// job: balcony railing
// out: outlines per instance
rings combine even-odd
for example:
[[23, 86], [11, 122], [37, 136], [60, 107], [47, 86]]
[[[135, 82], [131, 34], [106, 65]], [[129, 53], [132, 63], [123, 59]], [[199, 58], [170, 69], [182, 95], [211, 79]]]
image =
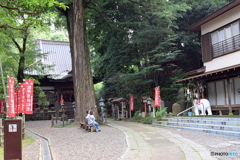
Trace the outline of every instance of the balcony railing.
[[240, 49], [240, 34], [225, 40], [212, 45], [212, 53], [213, 57], [216, 57], [226, 53], [234, 51]]

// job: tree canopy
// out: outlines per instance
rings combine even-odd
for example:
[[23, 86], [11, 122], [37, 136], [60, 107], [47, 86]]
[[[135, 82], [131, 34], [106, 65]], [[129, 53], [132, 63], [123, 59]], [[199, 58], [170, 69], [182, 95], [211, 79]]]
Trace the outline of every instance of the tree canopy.
[[166, 101], [171, 100], [176, 100], [177, 96], [177, 92], [180, 86], [174, 83], [177, 80], [183, 78], [183, 73], [189, 71], [202, 67], [200, 44], [200, 32], [187, 31], [187, 27], [191, 25], [224, 5], [227, 1], [223, 1], [206, 0], [202, 1], [182, 0], [165, 1], [167, 0], [135, 1], [126, 0], [121, 2], [109, 1], [100, 5], [90, 5], [88, 12], [88, 36], [90, 44], [92, 48], [93, 74], [104, 82], [104, 87], [99, 95], [102, 97], [128, 97], [129, 94], [133, 94], [138, 97], [145, 96], [153, 96], [153, 88], [157, 86], [161, 86], [161, 93], [162, 99]]
[[[178, 88], [181, 87], [173, 82], [183, 77], [183, 73], [189, 71], [202, 67], [200, 44], [200, 32], [187, 31], [187, 27], [208, 15], [229, 2], [229, 0], [204, 0], [200, 1], [190, 0], [124, 0], [120, 1], [106, 0], [60, 0], [56, 1], [52, 0], [11, 0], [9, 1], [0, 2], [0, 13], [2, 18], [0, 23], [1, 47], [0, 53], [4, 64], [6, 74], [10, 75], [14, 74], [20, 82], [24, 77], [24, 71], [26, 67], [34, 63], [34, 56], [36, 56], [33, 41], [39, 37], [32, 35], [40, 28], [50, 27], [54, 24], [56, 28], [67, 28], [70, 42], [73, 65], [75, 92], [75, 98], [80, 100], [76, 103], [79, 107], [78, 112], [85, 113], [84, 110], [91, 107], [95, 104], [95, 98], [92, 92], [92, 75], [97, 79], [102, 81], [104, 86], [101, 90], [99, 96], [107, 98], [126, 97], [130, 94], [136, 95], [136, 97], [147, 96], [153, 96], [153, 88], [157, 86], [161, 86], [161, 94], [163, 101], [176, 100]], [[65, 38], [61, 39], [61, 36], [56, 35], [51, 38], [57, 40], [66, 40]], [[53, 17], [59, 12], [57, 19]]]
[[[17, 77], [18, 82], [22, 82], [25, 77], [24, 71], [26, 71], [30, 66], [34, 68], [34, 61], [37, 56], [41, 56], [36, 50], [35, 43], [34, 30], [39, 29], [37, 28], [45, 27], [50, 24], [52, 19], [54, 16], [52, 12], [50, 12], [49, 8], [55, 5], [58, 5], [64, 8], [63, 4], [56, 1], [50, 0], [32, 0], [28, 1], [22, 0], [12, 0], [8, 1], [0, 2], [0, 11], [2, 19], [0, 23], [0, 32], [3, 36], [2, 43], [1, 44], [3, 49], [1, 53], [3, 61], [3, 64], [6, 60], [9, 63], [5, 65], [4, 71], [12, 70], [6, 74]], [[37, 69], [36, 65], [34, 69]]]

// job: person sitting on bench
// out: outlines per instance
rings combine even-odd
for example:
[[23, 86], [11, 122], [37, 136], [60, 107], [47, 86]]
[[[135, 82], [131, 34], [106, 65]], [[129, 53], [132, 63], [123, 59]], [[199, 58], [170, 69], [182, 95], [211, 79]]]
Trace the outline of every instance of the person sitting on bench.
[[87, 116], [86, 117], [88, 120], [88, 124], [90, 125], [94, 125], [95, 129], [96, 132], [100, 132], [102, 130], [99, 130], [99, 125], [95, 120], [95, 118], [93, 114], [93, 113], [94, 112], [89, 110]]

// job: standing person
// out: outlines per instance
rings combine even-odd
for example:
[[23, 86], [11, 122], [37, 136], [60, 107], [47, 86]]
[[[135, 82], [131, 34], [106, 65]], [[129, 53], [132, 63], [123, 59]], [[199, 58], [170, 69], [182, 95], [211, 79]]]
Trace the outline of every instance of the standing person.
[[99, 125], [95, 120], [95, 118], [93, 114], [93, 113], [94, 112], [89, 110], [87, 116], [86, 117], [88, 120], [88, 124], [90, 125], [94, 125], [95, 129], [96, 132], [100, 132], [102, 130], [99, 130]]

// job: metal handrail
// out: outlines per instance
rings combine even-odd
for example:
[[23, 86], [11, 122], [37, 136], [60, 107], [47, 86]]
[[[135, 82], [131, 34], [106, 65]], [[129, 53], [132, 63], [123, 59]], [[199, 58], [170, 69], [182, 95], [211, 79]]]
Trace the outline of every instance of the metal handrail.
[[[178, 116], [183, 113], [195, 107], [194, 104], [193, 106], [177, 114], [177, 127], [178, 125]], [[205, 110], [204, 105], [203, 103], [199, 103], [203, 105], [203, 111], [205, 111], [204, 108]], [[206, 114], [202, 113], [200, 113], [204, 115]]]
[[195, 107], [196, 106], [193, 106], [177, 114], [177, 127], [178, 125], [178, 116], [183, 113]]

